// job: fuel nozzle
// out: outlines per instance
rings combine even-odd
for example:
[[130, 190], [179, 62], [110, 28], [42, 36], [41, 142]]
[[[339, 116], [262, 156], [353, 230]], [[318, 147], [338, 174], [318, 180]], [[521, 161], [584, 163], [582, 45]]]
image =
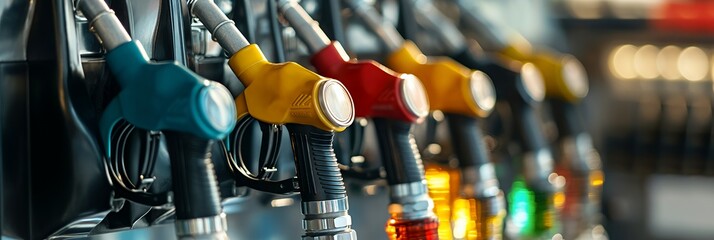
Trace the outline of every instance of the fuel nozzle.
[[[321, 76], [293, 62], [279, 63], [270, 63], [257, 45], [248, 43], [234, 24], [220, 10], [212, 0], [193, 0], [188, 3], [192, 13], [201, 21], [230, 55], [228, 63], [230, 67], [246, 88], [236, 99], [237, 113], [240, 117], [238, 131], [235, 136], [240, 140], [241, 130], [254, 119], [269, 124], [286, 126], [290, 134], [297, 173], [296, 178], [277, 181], [272, 181], [255, 177], [241, 164], [230, 161], [237, 183], [251, 188], [274, 193], [286, 193], [299, 191], [302, 199], [303, 227], [305, 231], [302, 239], [356, 239], [356, 232], [351, 229], [351, 218], [348, 212], [347, 194], [332, 146], [334, 132], [342, 131], [354, 121], [355, 113], [352, 98], [346, 87], [339, 81]], [[236, 160], [243, 162], [239, 153], [235, 153]]]
[[[409, 69], [422, 79], [427, 87], [432, 109], [442, 111], [448, 122], [452, 146], [458, 161], [458, 169], [438, 170], [438, 167], [431, 170], [443, 173], [451, 179], [450, 184], [457, 187], [450, 187], [448, 196], [437, 197], [446, 199], [447, 206], [437, 206], [436, 214], [447, 216], [451, 221], [450, 229], [442, 231], [442, 239], [500, 239], [503, 220], [505, 216], [504, 198], [496, 178], [494, 166], [490, 163], [487, 150], [478, 124], [478, 120], [489, 115], [496, 104], [496, 90], [489, 76], [482, 72], [469, 69], [448, 58], [442, 57], [426, 57], [411, 42], [407, 42], [402, 48], [391, 55], [388, 60], [394, 66]], [[437, 188], [432, 191], [433, 196], [440, 195]]]
[[308, 46], [309, 51], [313, 54], [311, 60], [319, 73], [340, 80], [355, 98], [356, 117], [371, 118], [378, 133], [378, 141], [390, 191], [390, 203], [388, 207], [391, 217], [388, 221], [386, 230], [389, 239], [438, 239], [437, 229], [439, 222], [433, 213], [433, 202], [428, 195], [421, 158], [411, 132], [413, 124], [422, 121], [429, 111], [429, 103], [424, 86], [418, 78], [410, 74], [399, 74], [374, 61], [363, 61], [351, 60], [339, 42], [330, 42], [322, 30], [296, 1], [283, 0], [278, 4], [281, 12], [296, 31], [298, 35]]
[[[153, 205], [172, 202], [176, 210], [176, 234], [180, 238], [227, 239], [225, 215], [222, 211], [214, 169], [210, 161], [210, 148], [215, 140], [224, 138], [235, 126], [235, 106], [227, 89], [220, 84], [203, 78], [176, 63], [151, 63], [141, 44], [132, 40], [112, 11], [103, 0], [81, 0], [76, 3], [78, 8], [90, 22], [90, 29], [95, 32], [103, 45], [109, 51], [106, 55], [107, 65], [118, 82], [121, 89], [117, 96], [106, 106], [100, 120], [100, 134], [107, 159], [112, 157], [112, 131], [121, 118], [138, 128], [155, 131], [161, 131], [165, 138], [171, 162], [173, 193], [172, 198], [162, 194], [162, 198], [145, 193], [128, 190], [119, 182], [112, 182], [116, 195], [145, 204]], [[113, 176], [111, 181], [122, 181]]]

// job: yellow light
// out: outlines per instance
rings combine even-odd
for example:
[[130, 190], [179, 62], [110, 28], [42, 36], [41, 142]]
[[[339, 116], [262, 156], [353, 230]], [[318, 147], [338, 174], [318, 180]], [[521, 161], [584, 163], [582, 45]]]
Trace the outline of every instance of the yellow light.
[[491, 212], [493, 207], [489, 204], [503, 204], [503, 195], [498, 195], [495, 200], [491, 199], [481, 202], [481, 200], [472, 198], [463, 198], [461, 195], [461, 173], [459, 169], [440, 168], [439, 166], [431, 165], [426, 165], [425, 178], [426, 176], [430, 196], [434, 202], [434, 211], [440, 222], [438, 230], [439, 239], [443, 240], [458, 239], [466, 239], [470, 240], [485, 239], [502, 239], [502, 233], [503, 223], [506, 216], [506, 210], [502, 209], [496, 213]]
[[661, 49], [657, 55], [656, 59], [657, 67], [659, 73], [664, 79], [671, 80], [678, 80], [682, 78], [677, 66], [681, 50], [682, 49], [676, 46], [670, 45]]
[[604, 177], [602, 171], [592, 171], [590, 175], [590, 180], [591, 186], [597, 187], [601, 186], [604, 182]]
[[637, 74], [642, 78], [647, 79], [653, 79], [658, 77], [659, 75], [657, 67], [657, 56], [659, 52], [659, 48], [652, 45], [646, 45], [641, 47], [635, 52], [634, 57], [634, 69]]
[[709, 60], [705, 52], [701, 48], [695, 47], [686, 47], [681, 53], [677, 65], [681, 75], [686, 79], [690, 81], [698, 81], [703, 80], [707, 76], [709, 69]]
[[434, 203], [434, 212], [443, 224], [439, 224], [438, 231], [439, 238], [445, 240], [452, 239], [452, 231], [450, 222], [451, 216], [451, 200], [450, 181], [452, 180], [448, 170], [442, 169], [437, 166], [427, 165], [426, 167], [425, 176], [430, 197], [431, 197]]
[[453, 237], [456, 239], [464, 239], [467, 235], [469, 229], [473, 228], [473, 226], [469, 226], [471, 213], [470, 205], [469, 200], [465, 199], [456, 199], [453, 203], [454, 214], [452, 219], [453, 229]]
[[634, 55], [638, 49], [633, 45], [627, 45], [620, 46], [611, 51], [609, 58], [609, 68], [612, 74], [617, 77], [623, 79], [633, 79], [637, 77], [637, 75], [634, 69]]
[[554, 205], [556, 209], [562, 209], [562, 208], [564, 205], [566, 200], [566, 196], [564, 192], [560, 191], [554, 194], [553, 199]]

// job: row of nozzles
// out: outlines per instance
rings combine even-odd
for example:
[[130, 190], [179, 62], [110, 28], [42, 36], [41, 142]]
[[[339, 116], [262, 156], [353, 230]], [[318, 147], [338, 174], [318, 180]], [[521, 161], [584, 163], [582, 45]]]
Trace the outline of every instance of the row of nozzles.
[[[419, 24], [440, 40], [447, 50], [442, 56], [425, 56], [410, 35], [384, 19], [370, 1], [352, 0], [340, 1], [385, 45], [384, 61], [356, 60], [305, 11], [297, 1], [283, 0], [271, 2], [284, 21], [273, 23], [290, 25], [307, 48], [311, 66], [290, 62], [273, 63], [263, 54], [261, 41], [250, 43], [237, 26], [252, 16], [228, 18], [214, 0], [168, 1], [167, 8], [174, 60], [186, 59], [189, 52], [181, 41], [182, 25], [206, 29], [212, 37], [227, 53], [228, 60], [218, 63], [230, 69], [243, 87], [240, 91], [228, 91], [229, 83], [211, 81], [200, 75], [191, 63], [171, 61], [153, 61], [142, 45], [155, 47], [158, 43], [142, 43], [136, 40], [138, 33], [125, 30], [126, 19], [131, 13], [116, 14], [103, 0], [74, 0], [76, 8], [86, 19], [88, 27], [106, 51], [102, 56], [115, 84], [101, 91], [117, 91], [106, 103], [92, 103], [100, 110], [97, 136], [116, 205], [104, 222], [127, 222], [119, 212], [136, 210], [136, 205], [151, 206], [145, 213], [167, 207], [175, 209], [176, 234], [180, 238], [227, 239], [227, 221], [221, 205], [220, 176], [229, 175], [236, 186], [274, 194], [299, 193], [301, 200], [303, 239], [356, 239], [360, 230], [354, 231], [343, 176], [371, 180], [385, 179], [389, 193], [389, 205], [381, 207], [390, 214], [385, 231], [389, 239], [500, 239], [505, 234], [512, 238], [535, 238], [576, 235], [597, 224], [575, 206], [567, 217], [585, 221], [570, 234], [559, 230], [558, 211], [569, 203], [578, 206], [595, 202], [602, 179], [589, 137], [572, 110], [588, 91], [587, 75], [579, 61], [571, 55], [532, 48], [522, 42], [504, 42], [511, 36], [493, 36], [510, 31], [481, 28], [495, 26], [475, 13], [462, 15], [478, 27], [475, 31], [493, 47], [486, 56], [470, 49], [463, 33], [469, 26], [458, 26], [427, 0], [399, 0], [401, 24]], [[422, 124], [435, 127], [428, 116], [435, 111], [443, 115], [447, 122], [451, 163], [423, 156], [413, 132], [415, 126]], [[379, 169], [366, 169], [350, 161], [352, 153], [362, 153], [358, 142], [349, 149], [333, 149], [337, 138], [362, 135], [355, 118], [369, 119], [377, 131]], [[555, 112], [561, 128], [560, 147], [568, 149], [554, 159], [536, 113], [546, 97], [564, 110]], [[520, 145], [519, 152], [496, 153], [484, 143], [483, 123], [496, 114], [508, 130], [507, 142]], [[275, 179], [283, 129], [288, 131], [296, 175], [285, 179]], [[162, 146], [166, 148], [171, 176], [170, 189], [160, 193], [155, 192], [154, 162], [161, 157]], [[141, 161], [127, 152], [131, 146], [130, 132], [139, 130], [162, 136], [145, 149]], [[258, 121], [263, 133], [257, 161], [243, 159], [242, 144], [252, 140], [244, 135]], [[504, 180], [491, 159], [506, 157], [516, 165], [509, 174], [515, 181]], [[143, 165], [140, 184], [133, 184], [126, 166]], [[340, 19], [345, 10], [322, 11], [324, 19]], [[569, 176], [597, 180], [573, 182], [583, 186], [564, 187]], [[339, 1], [322, 1], [317, 7], [335, 4]], [[453, 0], [454, 7], [465, 7], [464, 2]], [[192, 18], [183, 23], [184, 10]], [[497, 104], [509, 106], [497, 110]]]

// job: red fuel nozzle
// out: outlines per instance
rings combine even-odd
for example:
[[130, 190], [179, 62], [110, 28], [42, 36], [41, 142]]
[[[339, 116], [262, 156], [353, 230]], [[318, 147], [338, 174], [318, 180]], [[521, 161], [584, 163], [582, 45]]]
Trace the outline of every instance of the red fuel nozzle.
[[368, 118], [379, 117], [401, 120], [411, 122], [417, 122], [427, 115], [429, 110], [428, 100], [423, 85], [415, 76], [408, 74], [399, 74], [372, 60], [361, 61], [351, 60], [339, 42], [333, 42], [312, 56], [311, 61], [320, 75], [340, 80], [349, 91], [354, 100], [356, 117], [364, 117]]

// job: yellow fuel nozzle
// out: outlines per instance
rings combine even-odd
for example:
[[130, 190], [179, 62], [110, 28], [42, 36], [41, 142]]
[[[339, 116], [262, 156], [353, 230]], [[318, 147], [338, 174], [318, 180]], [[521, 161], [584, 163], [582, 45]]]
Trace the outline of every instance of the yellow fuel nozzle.
[[257, 119], [266, 123], [277, 124], [293, 123], [313, 126], [326, 131], [342, 131], [354, 121], [354, 108], [352, 99], [346, 89], [339, 81], [323, 77], [293, 62], [279, 63], [272, 63], [267, 60], [258, 46], [253, 44], [235, 53], [229, 60], [229, 66], [245, 86], [243, 93], [236, 98], [237, 113], [239, 117], [248, 114]]
[[510, 45], [500, 51], [501, 56], [519, 61], [532, 63], [542, 71], [547, 96], [551, 98], [559, 98], [571, 102], [575, 102], [585, 97], [589, 90], [587, 74], [582, 64], [578, 59], [571, 55], [550, 51], [534, 51], [530, 45], [522, 40]]
[[490, 78], [482, 72], [469, 69], [449, 58], [441, 57], [426, 57], [412, 41], [406, 41], [400, 48], [392, 53], [387, 59], [387, 65], [395, 71], [414, 74], [421, 80], [426, 89], [432, 111], [436, 110], [476, 117], [485, 117], [489, 115], [496, 103], [495, 91]]

